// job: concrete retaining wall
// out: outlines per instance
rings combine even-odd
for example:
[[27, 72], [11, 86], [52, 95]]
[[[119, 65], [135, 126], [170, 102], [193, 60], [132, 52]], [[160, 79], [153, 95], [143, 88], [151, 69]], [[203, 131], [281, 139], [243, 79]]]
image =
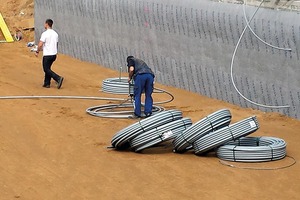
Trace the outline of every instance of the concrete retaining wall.
[[[261, 8], [251, 23], [252, 28], [262, 39], [276, 46], [292, 48], [292, 52], [281, 51], [271, 48], [260, 42], [247, 30], [236, 55], [233, 69], [234, 79], [238, 88], [248, 98], [260, 104], [275, 105], [290, 105], [290, 108], [282, 109], [272, 109], [259, 107], [249, 103], [239, 96], [231, 84], [230, 65], [233, 51], [241, 33], [246, 25], [243, 14], [242, 5], [213, 2], [208, 0], [167, 0], [163, 1], [155, 0], [35, 0], [35, 19], [36, 39], [38, 40], [43, 30], [43, 25], [46, 18], [54, 19], [54, 27], [60, 35], [60, 52], [83, 60], [93, 62], [117, 70], [121, 67], [126, 71], [126, 58], [129, 54], [143, 59], [152, 67], [156, 74], [156, 81], [168, 85], [174, 86], [239, 105], [243, 107], [250, 107], [268, 112], [272, 111], [279, 112], [292, 117], [300, 119], [300, 15], [295, 12], [278, 11], [269, 9]], [[256, 7], [246, 7], [248, 18], [255, 11]]]

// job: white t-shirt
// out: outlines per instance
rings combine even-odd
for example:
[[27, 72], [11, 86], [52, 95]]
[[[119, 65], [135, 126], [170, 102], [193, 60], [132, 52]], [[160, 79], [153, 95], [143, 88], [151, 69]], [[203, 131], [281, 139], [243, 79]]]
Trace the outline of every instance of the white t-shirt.
[[57, 54], [57, 48], [58, 38], [58, 34], [52, 29], [47, 29], [46, 31], [42, 33], [40, 41], [42, 41], [44, 43], [43, 48], [43, 54], [44, 56], [55, 55]]

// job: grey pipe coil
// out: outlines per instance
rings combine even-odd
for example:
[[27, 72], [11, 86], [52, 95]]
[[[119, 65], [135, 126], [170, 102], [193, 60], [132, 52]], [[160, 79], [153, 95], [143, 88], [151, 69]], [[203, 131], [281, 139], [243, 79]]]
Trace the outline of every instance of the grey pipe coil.
[[[127, 108], [134, 108], [132, 103], [124, 103], [122, 104], [108, 104], [90, 107], [86, 109], [86, 112], [91, 115], [99, 117], [112, 118], [128, 118], [134, 114], [134, 112], [132, 109], [130, 110], [124, 110]], [[164, 111], [164, 108], [159, 106], [153, 105], [152, 110], [152, 114], [155, 115], [156, 113]], [[122, 109], [120, 108], [125, 108], [123, 111], [115, 111], [118, 109]], [[105, 111], [108, 110], [110, 111]]]
[[165, 124], [182, 118], [182, 112], [178, 110], [166, 110], [168, 111], [163, 111], [161, 112], [144, 119], [137, 122], [121, 130], [114, 135], [111, 141], [112, 147], [120, 149], [126, 148], [128, 145], [129, 140], [130, 140], [140, 134]]
[[179, 134], [183, 131], [185, 130], [192, 125], [192, 122], [190, 118], [184, 118], [177, 120], [152, 129], [134, 137], [130, 142], [130, 146], [137, 152], [141, 151], [147, 148], [160, 143], [163, 142], [173, 139]]
[[122, 77], [118, 78], [108, 78], [102, 81], [102, 91], [106, 93], [119, 94], [133, 94], [134, 87], [132, 84], [129, 88], [128, 78]]
[[[134, 89], [134, 85], [128, 83], [128, 78], [124, 77], [119, 77], [121, 78], [108, 78], [102, 81], [102, 91], [107, 93], [114, 94], [120, 94], [133, 95]], [[170, 99], [164, 101], [158, 102], [156, 102], [152, 103], [157, 105], [159, 104], [163, 104], [168, 103], [174, 100], [174, 96], [170, 93], [162, 89], [158, 88], [154, 88], [153, 94], [154, 93], [164, 93], [170, 96]]]
[[222, 145], [230, 141], [231, 140], [235, 140], [241, 137], [243, 137], [252, 133], [256, 131], [259, 127], [258, 120], [257, 122], [256, 116], [253, 116], [223, 128], [219, 129], [204, 136], [197, 140], [193, 143], [193, 147], [195, 151], [195, 154], [201, 154], [206, 152], [212, 149]]
[[[130, 118], [134, 113], [134, 107], [133, 102], [129, 103], [126, 103], [131, 100], [132, 102], [132, 98], [128, 98], [120, 104], [112, 104], [95, 106], [87, 108], [86, 111], [89, 114], [93, 116], [99, 117], [112, 118]], [[102, 91], [107, 93], [116, 94], [124, 94], [131, 95], [133, 94], [134, 86], [128, 83], [128, 78], [124, 77], [119, 77], [121, 78], [108, 78], [102, 81]], [[164, 93], [170, 96], [170, 99], [164, 101], [158, 102], [153, 102], [153, 106], [152, 113], [155, 114], [164, 110], [166, 110], [162, 107], [156, 105], [161, 104], [168, 103], [174, 100], [174, 96], [170, 93], [162, 89], [156, 88], [155, 87], [153, 93]], [[119, 108], [123, 108], [126, 110], [119, 111], [115, 111], [121, 109]], [[144, 103], [142, 103], [142, 106], [144, 106]], [[128, 109], [131, 108], [131, 110]]]
[[229, 125], [231, 120], [231, 114], [229, 110], [227, 109], [222, 109], [211, 114], [200, 120], [184, 131], [180, 134], [173, 140], [174, 152], [182, 153], [192, 148], [189, 147], [197, 140], [207, 134], [218, 129]]
[[278, 160], [284, 158], [286, 155], [286, 144], [284, 140], [279, 138], [271, 137], [244, 137], [235, 141], [231, 141], [227, 143], [223, 146], [219, 147], [217, 151], [217, 155], [220, 159], [229, 161], [244, 162], [262, 162]]

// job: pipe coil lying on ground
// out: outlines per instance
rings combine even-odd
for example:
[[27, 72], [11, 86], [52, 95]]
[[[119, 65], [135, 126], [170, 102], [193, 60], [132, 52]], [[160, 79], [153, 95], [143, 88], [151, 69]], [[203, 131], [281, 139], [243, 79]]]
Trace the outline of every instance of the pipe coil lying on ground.
[[184, 118], [177, 120], [152, 129], [134, 137], [130, 142], [130, 146], [135, 149], [136, 152], [144, 150], [144, 149], [162, 142], [173, 139], [179, 134], [183, 131], [185, 130], [192, 125], [192, 122], [190, 118]]
[[200, 138], [193, 143], [193, 147], [195, 151], [195, 154], [201, 154], [206, 152], [212, 149], [222, 145], [230, 141], [231, 140], [235, 140], [241, 137], [243, 137], [256, 131], [259, 127], [258, 120], [257, 122], [256, 116], [252, 116], [252, 117], [247, 118], [231, 125], [222, 128], [208, 134]]
[[[112, 118], [130, 118], [134, 113], [134, 108], [133, 101], [132, 103], [133, 98], [129, 98], [119, 104], [111, 104], [95, 106], [87, 108], [86, 111], [88, 114], [99, 117]], [[128, 83], [128, 78], [122, 77], [118, 78], [108, 78], [102, 81], [102, 91], [107, 93], [114, 94], [122, 94], [133, 95], [134, 86]], [[164, 93], [170, 96], [170, 99], [164, 100], [166, 101], [157, 102], [153, 102], [153, 106], [152, 113], [155, 114], [164, 110], [164, 108], [156, 105], [161, 104], [163, 104], [168, 103], [174, 100], [174, 96], [170, 93], [162, 89], [156, 88], [155, 87], [153, 93]], [[144, 106], [143, 102], [142, 104], [142, 108]], [[118, 111], [121, 109], [126, 109], [124, 110]], [[129, 103], [127, 102], [132, 101]]]
[[[134, 104], [130, 103], [124, 103], [122, 104], [108, 104], [90, 107], [86, 109], [86, 112], [91, 115], [99, 117], [112, 118], [129, 118], [129, 116], [132, 116], [133, 112], [133, 110], [126, 110], [124, 108], [132, 108]], [[152, 112], [153, 115], [164, 110], [164, 108], [159, 106], [153, 105]], [[124, 110], [120, 111], [116, 111], [119, 109], [124, 109]], [[105, 111], [105, 110], [109, 110], [110, 111]]]
[[174, 148], [174, 152], [181, 152], [181, 153], [189, 149], [190, 146], [197, 140], [207, 134], [218, 129], [229, 125], [231, 120], [231, 114], [229, 110], [227, 109], [222, 109], [211, 114], [202, 119], [188, 128], [176, 137], [173, 142]]
[[121, 149], [125, 147], [127, 147], [129, 140], [144, 132], [148, 131], [155, 128], [168, 123], [182, 118], [182, 112], [178, 110], [169, 110], [167, 111], [163, 111], [161, 112], [139, 121], [121, 130], [114, 135], [111, 141], [112, 147]]
[[223, 146], [219, 147], [217, 151], [217, 155], [220, 159], [229, 161], [246, 162], [261, 162], [278, 160], [284, 158], [286, 155], [286, 144], [284, 140], [279, 138], [271, 137], [244, 137], [235, 141], [231, 141], [227, 143]]

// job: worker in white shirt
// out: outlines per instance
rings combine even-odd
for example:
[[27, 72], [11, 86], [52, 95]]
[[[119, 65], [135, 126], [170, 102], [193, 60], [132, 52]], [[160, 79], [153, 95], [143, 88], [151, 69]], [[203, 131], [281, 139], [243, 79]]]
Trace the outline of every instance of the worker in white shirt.
[[57, 84], [57, 88], [60, 89], [62, 85], [64, 78], [60, 76], [50, 69], [52, 65], [55, 60], [56, 60], [57, 56], [58, 42], [58, 36], [57, 32], [52, 29], [53, 21], [54, 20], [48, 19], [45, 22], [45, 27], [46, 31], [43, 32], [41, 36], [40, 40], [38, 44], [37, 50], [35, 53], [36, 56], [38, 56], [40, 51], [43, 51], [43, 58], [42, 63], [45, 74], [44, 82], [43, 87], [48, 88], [50, 88], [51, 78], [55, 80]]

